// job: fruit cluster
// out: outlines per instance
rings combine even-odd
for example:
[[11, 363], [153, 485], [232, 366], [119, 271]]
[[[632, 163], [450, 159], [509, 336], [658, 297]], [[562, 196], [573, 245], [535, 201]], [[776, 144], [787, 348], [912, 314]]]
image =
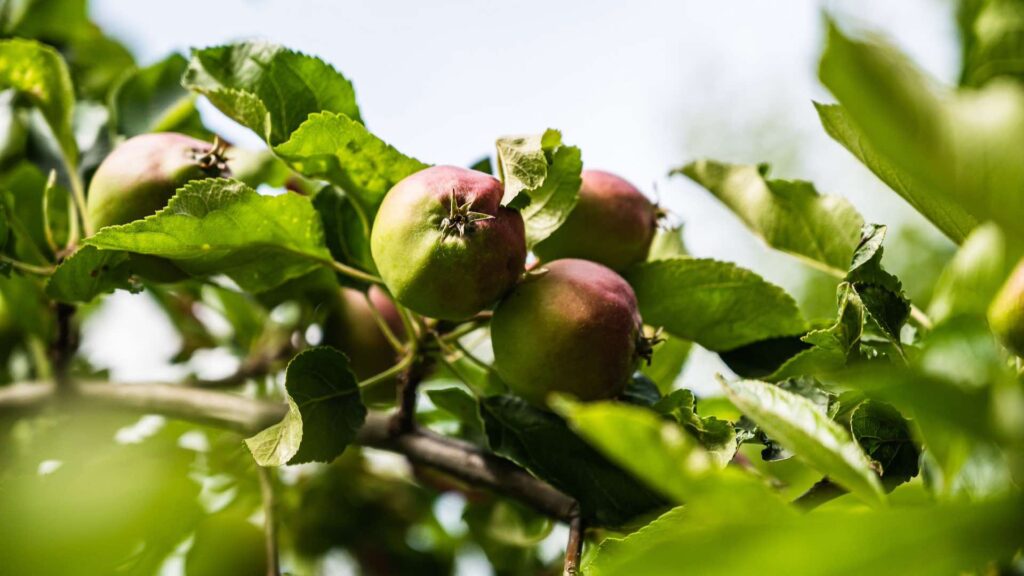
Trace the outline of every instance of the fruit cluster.
[[[658, 225], [658, 209], [636, 187], [611, 173], [583, 170], [577, 204], [560, 229], [533, 247], [538, 261], [527, 270], [528, 251], [523, 219], [518, 211], [502, 205], [503, 183], [483, 172], [451, 166], [433, 166], [408, 176], [388, 191], [374, 219], [370, 241], [371, 254], [388, 293], [375, 286], [366, 295], [343, 288], [324, 323], [324, 341], [350, 354], [353, 369], [361, 379], [384, 370], [395, 361], [379, 321], [400, 337], [404, 332], [394, 300], [411, 311], [442, 321], [463, 321], [493, 307], [491, 326], [496, 370], [513, 392], [538, 405], [552, 392], [566, 392], [586, 401], [619, 396], [648, 347], [632, 287], [617, 272], [645, 259]], [[165, 206], [178, 187], [192, 179], [231, 175], [223, 148], [171, 132], [134, 137], [121, 144], [98, 168], [88, 193], [88, 218], [94, 230], [143, 218]], [[138, 259], [134, 273], [154, 281], [174, 280], [179, 272], [170, 261]]]

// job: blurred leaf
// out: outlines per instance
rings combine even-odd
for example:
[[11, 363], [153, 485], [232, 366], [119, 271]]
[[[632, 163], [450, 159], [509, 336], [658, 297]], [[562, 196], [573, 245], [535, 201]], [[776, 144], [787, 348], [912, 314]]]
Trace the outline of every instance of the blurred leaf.
[[560, 131], [549, 129], [542, 134], [499, 138], [496, 144], [499, 172], [506, 187], [502, 203], [521, 212], [526, 226], [527, 245], [532, 246], [545, 239], [564, 223], [575, 206], [581, 184], [582, 161], [579, 148], [563, 145]]
[[[847, 146], [870, 146], [890, 169], [890, 173], [902, 183], [895, 189], [956, 242], [961, 242], [978, 222], [993, 220], [1019, 244], [1024, 238], [1024, 205], [1018, 192], [1024, 187], [1024, 165], [1017, 160], [1024, 155], [1024, 88], [1012, 82], [994, 83], [978, 91], [951, 94], [935, 91], [931, 83], [897, 51], [887, 44], [852, 41], [829, 22], [828, 43], [820, 65], [819, 76], [842, 104], [843, 115], [825, 114], [825, 123], [831, 134], [855, 138]], [[835, 128], [843, 120], [846, 126]]]
[[647, 261], [651, 261], [671, 259], [688, 255], [683, 238], [683, 226], [667, 228], [659, 228], [656, 232], [648, 253]]
[[479, 412], [476, 398], [462, 388], [458, 387], [449, 387], [445, 388], [429, 390], [425, 393], [436, 406], [452, 415], [470, 432], [482, 434], [484, 427]]
[[3, 26], [3, 33], [8, 35], [39, 39], [52, 44], [63, 44], [90, 25], [86, 0], [6, 0], [0, 3]]
[[342, 114], [323, 112], [312, 114], [291, 133], [290, 139], [274, 147], [274, 151], [297, 171], [309, 177], [327, 180], [349, 193], [369, 215], [373, 214], [387, 192], [400, 180], [427, 167], [424, 163], [405, 155], [372, 134], [360, 123]]
[[197, 302], [198, 289], [189, 290], [181, 289], [171, 290], [161, 285], [149, 285], [146, 292], [157, 304], [164, 313], [168, 322], [174, 327], [180, 337], [181, 342], [178, 352], [171, 358], [171, 362], [184, 362], [190, 359], [197, 350], [216, 347], [217, 342], [204, 323], [196, 316], [194, 307]]
[[69, 41], [62, 51], [67, 61], [77, 94], [81, 99], [88, 100], [105, 101], [115, 85], [127, 70], [135, 66], [134, 58], [127, 48], [119, 42], [107, 36], [94, 24], [89, 23], [81, 28]]
[[708, 160], [702, 160], [687, 165], [672, 172], [685, 175], [708, 190], [736, 214], [748, 227], [771, 247], [796, 256], [813, 266], [834, 275], [843, 275], [848, 267], [859, 241], [863, 219], [854, 207], [844, 198], [819, 194], [809, 181], [767, 179], [768, 165], [731, 165]]
[[520, 399], [509, 396], [492, 396], [481, 400], [480, 409], [490, 447], [494, 452], [515, 462], [578, 500], [585, 518], [594, 525], [619, 526], [638, 516], [663, 506], [666, 502], [607, 460], [573, 433], [562, 419], [551, 413], [533, 407]]
[[222, 112], [257, 133], [273, 146], [283, 143], [314, 113], [329, 112], [343, 115], [356, 122], [361, 120], [352, 85], [343, 75], [318, 58], [305, 55], [267, 42], [241, 42], [233, 44], [194, 50], [182, 80], [184, 86], [205, 96]]
[[260, 337], [264, 332], [269, 322], [268, 313], [266, 309], [250, 295], [213, 284], [207, 284], [202, 287], [203, 300], [221, 315], [232, 328], [232, 340], [240, 349], [241, 353], [248, 353], [252, 351]]
[[979, 87], [996, 78], [1005, 77], [1020, 80], [1024, 79], [1024, 6], [1017, 0], [960, 0], [957, 17], [963, 50], [960, 85]]
[[276, 466], [314, 462], [329, 462], [338, 457], [355, 438], [366, 417], [366, 407], [362, 404], [356, 378], [352, 373], [345, 355], [329, 347], [318, 347], [305, 350], [293, 358], [287, 367], [285, 384], [288, 395], [289, 412], [281, 422], [247, 439], [246, 443], [258, 464], [262, 466]]
[[185, 573], [189, 576], [219, 576], [230, 573], [235, 576], [265, 576], [267, 572], [267, 556], [265, 550], [263, 530], [249, 521], [243, 513], [231, 509], [209, 516], [199, 523], [194, 535], [192, 545], [185, 558]]
[[35, 278], [18, 275], [11, 275], [8, 279], [0, 275], [0, 295], [4, 305], [10, 313], [6, 319], [7, 327], [15, 327], [19, 333], [19, 338], [23, 338], [27, 334], [35, 335], [47, 342], [52, 337], [54, 323], [52, 306]]
[[568, 420], [573, 430], [618, 464], [666, 497], [680, 504], [695, 495], [688, 487], [694, 478], [708, 473], [713, 467], [712, 461], [692, 436], [684, 432], [678, 424], [646, 409], [608, 402], [584, 404], [569, 402], [559, 402], [559, 410]]
[[124, 252], [101, 250], [93, 246], [86, 245], [80, 248], [65, 259], [46, 282], [46, 294], [55, 300], [66, 303], [89, 302], [100, 295], [113, 292], [117, 289], [123, 289], [138, 292], [142, 287], [131, 280], [132, 268], [128, 254]]
[[929, 317], [938, 325], [958, 315], [984, 316], [992, 300], [1010, 271], [1013, 261], [1008, 257], [1005, 237], [996, 225], [988, 223], [974, 229], [964, 241], [953, 258], [944, 269], [936, 285], [928, 311]]
[[536, 547], [551, 531], [553, 523], [546, 518], [513, 501], [496, 499], [483, 502], [468, 502], [463, 518], [469, 528], [469, 536], [483, 549], [497, 576], [510, 576], [524, 574], [538, 574], [544, 570], [537, 556]]
[[750, 380], [731, 382], [719, 379], [729, 398], [741, 411], [772, 437], [814, 468], [868, 503], [881, 504], [885, 502], [885, 495], [870, 462], [858, 444], [851, 439], [848, 432], [831, 420], [808, 399], [767, 383]]
[[174, 53], [162, 60], [144, 68], [133, 70], [125, 75], [110, 97], [110, 106], [114, 132], [129, 137], [150, 132], [175, 131], [206, 139], [210, 134], [203, 128], [201, 119], [195, 105], [195, 96], [182, 87], [181, 78], [189, 63], [182, 55]]
[[309, 272], [319, 264], [330, 260], [330, 255], [324, 244], [322, 228], [309, 199], [293, 194], [262, 196], [240, 182], [226, 179], [207, 179], [189, 183], [180, 189], [164, 209], [142, 220], [119, 226], [106, 227], [84, 242], [103, 250], [119, 250], [168, 258], [189, 274], [200, 276], [222, 273], [232, 278], [244, 290], [256, 292], [267, 290]]
[[24, 119], [16, 103], [18, 96], [17, 91], [12, 89], [0, 90], [0, 168], [8, 168], [25, 155], [28, 135]]
[[960, 504], [870, 511], [841, 509], [817, 511], [808, 515], [767, 517], [752, 515], [712, 518], [696, 517], [687, 509], [675, 509], [623, 540], [607, 540], [584, 571], [589, 576], [632, 574], [655, 576], [678, 574], [681, 565], [689, 572], [708, 576], [813, 574], [819, 576], [852, 576], [860, 574], [913, 574], [921, 576], [941, 576], [970, 572], [993, 560], [1010, 558], [1020, 546], [1020, 534], [1024, 529], [1024, 516], [1018, 512], [1024, 504], [1017, 498], [983, 504]]
[[72, 127], [74, 104], [74, 91], [66, 63], [57, 51], [50, 47], [31, 40], [14, 39], [0, 41], [0, 86], [13, 88], [27, 96], [42, 113], [67, 162], [73, 165], [77, 162], [77, 148]]
[[766, 338], [803, 333], [805, 324], [793, 299], [780, 288], [767, 282], [754, 273], [731, 264], [707, 259], [677, 258], [639, 264], [626, 271], [625, 276], [636, 293], [644, 321], [650, 325], [663, 327], [670, 333], [696, 342], [705, 348], [716, 351], [728, 350]]

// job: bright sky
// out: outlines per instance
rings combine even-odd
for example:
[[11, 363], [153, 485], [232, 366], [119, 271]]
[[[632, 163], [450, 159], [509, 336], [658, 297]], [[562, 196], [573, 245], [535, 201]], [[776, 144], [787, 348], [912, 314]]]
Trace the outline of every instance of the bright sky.
[[[406, 153], [432, 163], [467, 164], [492, 151], [494, 138], [504, 134], [538, 132], [548, 127], [561, 129], [567, 142], [581, 147], [585, 164], [619, 173], [653, 193], [686, 224], [686, 240], [693, 254], [738, 262], [791, 290], [799, 290], [798, 263], [766, 249], [705, 192], [683, 179], [665, 177], [670, 169], [698, 157], [747, 162], [772, 161], [776, 175], [814, 180], [820, 191], [848, 196], [870, 221], [893, 223], [907, 217], [908, 209], [821, 131], [810, 100], [830, 100], [815, 78], [825, 9], [847, 26], [882, 31], [940, 80], [951, 81], [959, 67], [951, 0], [744, 1], [580, 0], [503, 2], [362, 0], [181, 0], [174, 2], [95, 0], [92, 14], [105, 29], [131, 46], [146, 64], [174, 51], [248, 38], [264, 38], [324, 58], [353, 80], [368, 127]], [[145, 297], [118, 294], [86, 328], [94, 342], [85, 351], [121, 379], [171, 378], [181, 374], [168, 368], [167, 359], [176, 349], [174, 335]], [[712, 355], [699, 355], [684, 377], [685, 386], [707, 391], [719, 364]], [[208, 120], [232, 138], [258, 141], [209, 109]], [[217, 372], [232, 369], [222, 358], [208, 358], [202, 365]]]

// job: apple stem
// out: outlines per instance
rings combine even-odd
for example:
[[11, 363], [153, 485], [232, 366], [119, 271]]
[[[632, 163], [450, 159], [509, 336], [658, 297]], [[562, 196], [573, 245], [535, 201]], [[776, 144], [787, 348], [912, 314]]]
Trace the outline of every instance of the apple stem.
[[575, 576], [579, 574], [584, 538], [585, 526], [581, 515], [577, 508], [569, 522], [569, 532], [563, 570], [563, 576]]

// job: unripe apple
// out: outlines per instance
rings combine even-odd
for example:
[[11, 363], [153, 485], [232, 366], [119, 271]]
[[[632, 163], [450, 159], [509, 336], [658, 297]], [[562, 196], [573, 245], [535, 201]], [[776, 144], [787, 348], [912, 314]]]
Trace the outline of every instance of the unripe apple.
[[144, 218], [164, 208], [179, 187], [191, 180], [225, 175], [227, 170], [219, 151], [211, 144], [179, 133], [155, 133], [136, 136], [127, 140], [115, 148], [101, 163], [94, 174], [89, 186], [87, 201], [87, 218], [94, 230], [111, 225], [123, 224]]
[[613, 174], [597, 170], [584, 170], [577, 203], [564, 223], [551, 235], [534, 246], [534, 253], [543, 261], [551, 261], [562, 258], [579, 258], [594, 261], [618, 271], [645, 260], [656, 231], [659, 217], [659, 209], [629, 182]]
[[511, 288], [523, 272], [526, 256], [524, 223], [518, 212], [500, 205], [504, 189], [499, 181], [483, 172], [451, 166], [439, 166], [425, 169], [403, 179], [388, 192], [377, 213], [371, 235], [371, 252], [384, 283], [399, 302], [416, 312], [430, 317], [447, 320], [463, 320], [492, 305]]
[[[115, 148], [98, 167], [90, 183], [87, 198], [86, 218], [94, 231], [107, 226], [124, 224], [150, 216], [165, 207], [178, 188], [191, 180], [227, 175], [228, 171], [221, 155], [222, 151], [203, 141], [179, 133], [155, 133], [136, 136], [127, 140]], [[189, 277], [170, 261], [162, 258], [139, 254], [131, 254], [132, 273], [155, 282], [172, 282]]]
[[511, 391], [534, 404], [543, 405], [550, 392], [569, 393], [582, 400], [608, 399], [620, 395], [637, 365], [643, 346], [642, 324], [635, 295], [628, 283], [616, 273], [603, 265], [580, 259], [562, 259], [546, 264], [517, 286], [495, 309], [491, 329], [496, 369]]
[[[388, 295], [379, 286], [372, 286], [366, 295], [349, 287], [340, 289], [337, 301], [329, 311], [323, 323], [323, 344], [331, 346], [345, 353], [349, 358], [352, 371], [360, 381], [384, 371], [397, 363], [397, 354], [380, 328], [370, 307], [372, 303], [394, 335], [401, 340], [405, 340], [405, 331], [397, 309]], [[394, 400], [394, 381], [380, 385], [373, 390], [364, 390], [364, 402], [390, 402]]]
[[995, 297], [988, 311], [988, 316], [990, 327], [1006, 347], [1016, 355], [1024, 357], [1024, 258], [1018, 264]]

